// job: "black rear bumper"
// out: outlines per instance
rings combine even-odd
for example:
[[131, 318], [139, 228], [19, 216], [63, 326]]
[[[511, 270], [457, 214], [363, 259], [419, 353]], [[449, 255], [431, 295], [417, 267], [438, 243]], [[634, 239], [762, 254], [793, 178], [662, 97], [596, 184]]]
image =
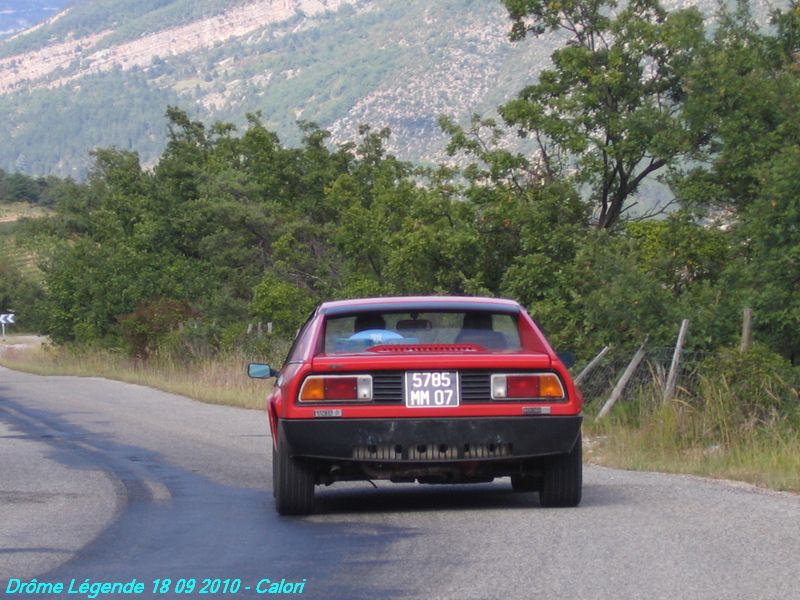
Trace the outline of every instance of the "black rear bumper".
[[291, 456], [333, 460], [375, 462], [447, 462], [520, 459], [566, 453], [572, 449], [580, 431], [582, 416], [538, 416], [432, 419], [403, 419], [279, 420], [279, 443], [287, 443]]

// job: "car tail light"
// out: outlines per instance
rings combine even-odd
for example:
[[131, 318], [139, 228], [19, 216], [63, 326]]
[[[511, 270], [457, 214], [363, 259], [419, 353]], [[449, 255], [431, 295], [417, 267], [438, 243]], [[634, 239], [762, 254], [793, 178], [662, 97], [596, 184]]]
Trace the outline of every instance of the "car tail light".
[[301, 402], [348, 401], [372, 401], [372, 377], [368, 375], [361, 375], [347, 376], [338, 375], [336, 376], [310, 376], [305, 380], [301, 389], [299, 398]]
[[522, 373], [520, 374], [494, 374], [491, 378], [491, 397], [496, 400], [533, 400], [537, 399], [548, 400], [560, 400], [565, 398], [565, 392], [560, 380], [555, 373]]

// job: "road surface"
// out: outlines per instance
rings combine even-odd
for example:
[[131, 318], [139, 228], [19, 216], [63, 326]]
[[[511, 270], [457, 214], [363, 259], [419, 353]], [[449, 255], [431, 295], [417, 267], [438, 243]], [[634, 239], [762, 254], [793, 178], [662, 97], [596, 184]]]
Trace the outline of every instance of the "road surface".
[[[273, 510], [269, 445], [264, 415], [258, 411], [208, 405], [143, 387], [93, 378], [31, 376], [0, 368], [0, 597], [11, 580], [46, 582], [146, 582], [143, 597], [173, 597], [151, 593], [154, 579], [197, 579], [196, 597], [268, 598], [263, 580], [304, 583], [302, 598], [578, 599], [800, 599], [800, 496], [763, 491], [749, 486], [685, 477], [585, 467], [584, 501], [578, 509], [541, 509], [535, 494], [512, 494], [508, 480], [476, 486], [436, 486], [353, 483], [318, 489], [319, 513], [305, 518], [280, 518]], [[242, 580], [237, 594], [197, 594], [203, 579]], [[65, 593], [42, 598], [86, 598]]]

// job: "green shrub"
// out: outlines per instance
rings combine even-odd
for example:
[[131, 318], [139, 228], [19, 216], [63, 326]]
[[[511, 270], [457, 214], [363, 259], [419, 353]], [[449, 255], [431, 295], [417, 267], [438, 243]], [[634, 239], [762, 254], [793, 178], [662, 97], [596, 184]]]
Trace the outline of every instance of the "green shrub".
[[757, 438], [772, 437], [792, 428], [800, 415], [797, 386], [799, 374], [783, 358], [765, 347], [756, 345], [745, 352], [731, 349], [715, 353], [700, 364], [697, 388], [691, 391], [682, 390], [678, 397], [667, 406], [655, 399], [650, 403], [654, 408], [648, 419], [651, 426], [663, 429], [659, 424], [668, 412], [676, 418], [669, 419], [676, 446], [685, 448], [696, 447], [719, 447], [731, 450], [742, 445], [753, 444]]
[[117, 316], [121, 335], [133, 355], [142, 358], [149, 356], [171, 334], [180, 334], [179, 330], [187, 320], [196, 317], [196, 313], [187, 302], [166, 298], [140, 304], [133, 313]]
[[701, 388], [701, 399], [707, 404], [713, 402], [720, 404], [719, 409], [727, 414], [734, 425], [751, 427], [788, 416], [794, 417], [800, 408], [798, 393], [798, 370], [790, 365], [783, 357], [764, 346], [756, 344], [744, 352], [730, 349], [716, 353], [700, 366]]

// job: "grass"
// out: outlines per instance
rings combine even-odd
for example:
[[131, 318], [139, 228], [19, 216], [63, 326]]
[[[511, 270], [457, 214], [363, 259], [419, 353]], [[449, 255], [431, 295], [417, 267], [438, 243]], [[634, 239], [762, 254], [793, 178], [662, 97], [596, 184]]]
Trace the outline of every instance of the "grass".
[[587, 437], [594, 440], [587, 456], [591, 462], [624, 469], [689, 474], [722, 479], [733, 479], [776, 490], [800, 492], [800, 433], [788, 429], [763, 434], [730, 447], [715, 444], [707, 446], [683, 447], [654, 444], [647, 430], [615, 425], [598, 427], [595, 423], [587, 423]]
[[8, 336], [5, 348], [0, 347], [0, 365], [25, 372], [41, 375], [63, 375], [101, 377], [142, 385], [185, 396], [208, 403], [259, 409], [264, 407], [265, 399], [271, 388], [271, 384], [262, 380], [249, 379], [245, 373], [246, 365], [252, 358], [234, 352], [214, 358], [194, 359], [190, 362], [182, 362], [169, 358], [155, 358], [145, 361], [131, 359], [123, 354], [97, 350], [78, 351], [42, 344], [16, 345], [14, 336]]
[[[662, 402], [659, 394], [654, 390], [615, 408], [617, 412], [601, 421], [588, 414], [585, 422], [585, 433], [590, 442], [587, 454], [592, 462], [625, 469], [689, 474], [722, 479], [733, 479], [776, 490], [800, 492], [800, 410], [797, 405], [797, 391], [787, 387], [788, 398], [783, 410], [761, 411], [745, 405], [727, 380], [723, 377], [715, 379], [707, 378], [701, 382], [698, 397], [685, 393], [669, 403]], [[768, 394], [771, 386], [765, 382], [761, 388]]]
[[0, 222], [5, 224], [15, 222], [23, 218], [36, 218], [44, 216], [48, 213], [47, 209], [41, 207], [37, 205], [23, 202], [11, 202], [9, 203], [0, 203]]

